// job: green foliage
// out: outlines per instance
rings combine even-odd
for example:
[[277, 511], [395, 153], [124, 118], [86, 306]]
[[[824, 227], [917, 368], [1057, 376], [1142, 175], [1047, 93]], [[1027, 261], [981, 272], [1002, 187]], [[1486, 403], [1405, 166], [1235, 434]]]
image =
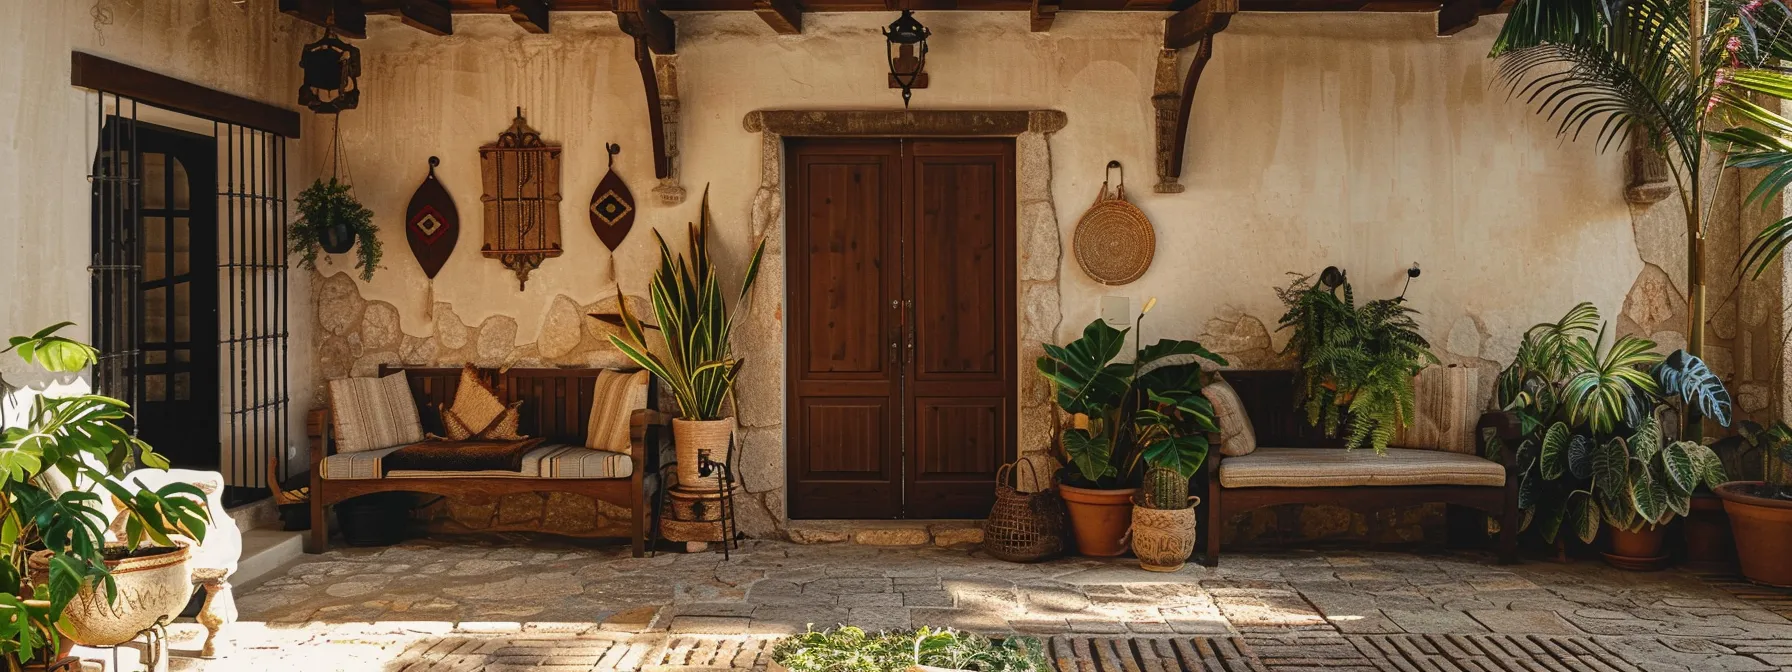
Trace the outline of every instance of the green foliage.
[[848, 626], [818, 631], [813, 630], [781, 640], [772, 649], [772, 659], [794, 672], [901, 672], [915, 665], [986, 672], [1048, 672], [1052, 670], [1040, 641], [1030, 637], [1013, 637], [997, 642], [979, 635], [948, 629], [921, 628], [913, 630], [869, 633], [859, 628]]
[[1348, 448], [1370, 446], [1383, 453], [1397, 428], [1413, 421], [1415, 398], [1413, 378], [1427, 365], [1439, 362], [1418, 330], [1416, 312], [1398, 298], [1374, 300], [1357, 307], [1349, 282], [1336, 289], [1326, 289], [1309, 276], [1299, 276], [1287, 287], [1276, 290], [1286, 309], [1278, 328], [1294, 330], [1283, 352], [1297, 354], [1302, 365], [1302, 396], [1310, 423], [1323, 428], [1327, 436], [1335, 436], [1344, 429]]
[[[121, 401], [97, 395], [58, 397], [40, 395], [33, 398], [22, 417], [0, 429], [0, 547], [9, 562], [0, 565], [0, 653], [24, 660], [35, 650], [55, 647], [55, 624], [70, 601], [84, 589], [104, 590], [110, 600], [117, 590], [105, 563], [109, 546], [97, 493], [75, 490], [52, 496], [38, 480], [53, 471], [70, 482], [90, 482], [120, 501], [128, 533], [127, 550], [147, 541], [165, 547], [175, 544], [168, 535], [179, 533], [203, 542], [208, 516], [205, 495], [191, 484], [175, 483], [156, 491], [126, 488], [120, 481], [132, 459], [152, 468], [167, 468], [167, 461], [123, 428], [130, 409]], [[69, 323], [57, 324], [28, 337], [13, 337], [7, 351], [50, 372], [76, 372], [95, 363], [98, 353], [89, 346], [54, 334]], [[42, 549], [50, 552], [48, 585], [29, 586], [26, 581], [27, 556]]]
[[[1792, 500], [1792, 427], [1782, 420], [1766, 426], [1747, 420], [1739, 422], [1738, 433], [1716, 441], [1711, 447], [1720, 455], [1740, 456], [1747, 449], [1756, 451], [1761, 459], [1766, 486], [1762, 496]], [[1723, 464], [1720, 460], [1716, 465], [1718, 476], [1722, 475]]]
[[320, 240], [325, 230], [339, 223], [346, 223], [358, 243], [356, 267], [360, 269], [363, 281], [370, 281], [383, 255], [382, 245], [377, 237], [378, 228], [372, 223], [373, 213], [352, 196], [351, 186], [332, 177], [327, 184], [320, 179], [299, 194], [297, 200], [298, 219], [291, 224], [288, 233], [289, 253], [300, 255], [300, 266], [312, 270], [320, 250]]
[[1664, 358], [1653, 352], [1654, 342], [1626, 335], [1608, 346], [1599, 313], [1589, 302], [1576, 305], [1560, 321], [1537, 324], [1524, 334], [1512, 364], [1502, 371], [1495, 386], [1498, 407], [1517, 416], [1524, 435], [1516, 454], [1522, 472], [1519, 506], [1527, 511], [1526, 526], [1552, 544], [1564, 531], [1591, 543], [1601, 521], [1629, 531], [1663, 523], [1689, 511], [1691, 495], [1699, 486], [1713, 487], [1723, 481], [1724, 468], [1715, 451], [1701, 444], [1668, 438], [1675, 427], [1662, 427], [1655, 418], [1674, 404], [1707, 409], [1714, 418], [1728, 419], [1729, 394], [1701, 361], [1680, 350]]
[[1135, 352], [1134, 362], [1116, 362], [1130, 330], [1116, 329], [1097, 319], [1085, 327], [1082, 337], [1064, 346], [1045, 344], [1045, 353], [1036, 362], [1038, 372], [1051, 383], [1057, 406], [1078, 420], [1059, 434], [1068, 480], [1087, 487], [1124, 487], [1141, 477], [1140, 464], [1177, 471], [1187, 478], [1198, 471], [1210, 449], [1207, 433], [1218, 431], [1212, 406], [1200, 392], [1205, 377], [1199, 364], [1203, 361], [1224, 365], [1225, 359], [1192, 341], [1164, 340]]
[[[618, 304], [625, 332], [622, 337], [611, 335], [608, 340], [628, 357], [667, 383], [680, 407], [680, 415], [687, 420], [722, 420], [724, 401], [729, 398], [744, 360], [731, 356], [731, 336], [734, 319], [728, 312], [720, 278], [708, 253], [708, 235], [712, 221], [706, 187], [699, 221], [689, 226], [689, 262], [683, 254], [674, 257], [660, 232], [654, 231], [660, 250], [660, 266], [649, 285], [651, 301], [666, 350], [664, 358], [652, 352], [647, 345], [644, 326], [630, 311], [618, 287]], [[736, 300], [736, 313], [744, 308], [759, 269], [765, 246], [763, 239], [751, 253]]]

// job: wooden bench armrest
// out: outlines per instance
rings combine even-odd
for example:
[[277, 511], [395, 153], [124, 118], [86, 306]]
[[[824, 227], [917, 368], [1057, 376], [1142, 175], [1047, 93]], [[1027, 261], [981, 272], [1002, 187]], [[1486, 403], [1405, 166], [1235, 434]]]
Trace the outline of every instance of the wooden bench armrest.
[[1522, 438], [1522, 430], [1519, 418], [1513, 413], [1502, 411], [1488, 411], [1483, 413], [1475, 429], [1475, 439], [1477, 454], [1484, 456], [1487, 454], [1486, 445], [1490, 432], [1494, 438], [1501, 442], [1501, 462], [1510, 473], [1517, 468], [1516, 449], [1516, 442]]

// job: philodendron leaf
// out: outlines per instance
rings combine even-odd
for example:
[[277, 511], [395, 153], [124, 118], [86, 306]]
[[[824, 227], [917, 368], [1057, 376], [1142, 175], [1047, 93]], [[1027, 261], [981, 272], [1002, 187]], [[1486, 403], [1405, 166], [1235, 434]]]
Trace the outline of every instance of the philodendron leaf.
[[1584, 435], [1574, 435], [1570, 440], [1566, 459], [1568, 471], [1575, 479], [1586, 479], [1591, 476], [1593, 469], [1593, 454], [1596, 450], [1596, 444], [1592, 438]]
[[1639, 516], [1646, 521], [1653, 521], [1659, 517], [1666, 504], [1654, 496], [1656, 491], [1647, 465], [1639, 464], [1632, 465], [1629, 489], [1631, 505]]
[[1699, 444], [1688, 442], [1699, 478], [1706, 487], [1713, 490], [1728, 480], [1722, 460], [1712, 448]]
[[1661, 453], [1662, 472], [1667, 476], [1667, 483], [1674, 493], [1682, 495], [1690, 494], [1699, 482], [1699, 474], [1688, 446], [1703, 448], [1697, 444], [1683, 441], [1673, 443], [1664, 447]]
[[1526, 471], [1521, 479], [1518, 494], [1518, 505], [1520, 509], [1528, 511], [1532, 510], [1537, 506], [1538, 484], [1539, 479], [1533, 471]]
[[1596, 450], [1592, 460], [1592, 476], [1595, 489], [1606, 495], [1624, 491], [1628, 486], [1628, 476], [1627, 469], [1629, 456], [1627, 447], [1622, 437], [1615, 437]]
[[1581, 491], [1576, 493], [1579, 497], [1579, 504], [1575, 506], [1575, 519], [1577, 536], [1584, 543], [1591, 544], [1596, 538], [1603, 518], [1598, 500], [1594, 497]]
[[[52, 605], [67, 605], [80, 591], [86, 572], [84, 567], [66, 554], [57, 553], [51, 556], [49, 563], [49, 592]], [[60, 618], [60, 608], [52, 613], [52, 618]]]
[[1541, 444], [1540, 465], [1541, 476], [1546, 480], [1558, 480], [1567, 470], [1567, 454], [1571, 437], [1570, 430], [1565, 423], [1557, 422], [1546, 431]]
[[1732, 402], [1731, 396], [1718, 376], [1710, 370], [1706, 363], [1683, 350], [1677, 350], [1652, 369], [1651, 373], [1659, 384], [1664, 395], [1680, 396], [1690, 409], [1697, 412], [1690, 419], [1695, 419], [1700, 415], [1712, 418], [1727, 427], [1731, 422]]
[[1115, 473], [1116, 469], [1110, 462], [1111, 448], [1104, 435], [1093, 435], [1086, 429], [1066, 429], [1063, 434], [1063, 445], [1073, 464], [1084, 478], [1092, 482]]

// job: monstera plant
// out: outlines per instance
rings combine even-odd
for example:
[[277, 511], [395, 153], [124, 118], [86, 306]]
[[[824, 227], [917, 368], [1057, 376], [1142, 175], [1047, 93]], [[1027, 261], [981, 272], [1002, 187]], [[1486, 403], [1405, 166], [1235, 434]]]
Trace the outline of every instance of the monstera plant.
[[[1125, 551], [1124, 539], [1131, 515], [1117, 511], [1131, 506], [1131, 499], [1147, 468], [1175, 471], [1185, 483], [1204, 463], [1209, 449], [1207, 433], [1218, 431], [1212, 406], [1200, 392], [1205, 379], [1202, 361], [1225, 365], [1225, 359], [1193, 341], [1165, 339], [1145, 348], [1135, 348], [1132, 362], [1115, 361], [1125, 348], [1128, 329], [1117, 329], [1098, 319], [1086, 326], [1082, 337], [1064, 346], [1044, 345], [1046, 354], [1037, 360], [1038, 371], [1050, 382], [1057, 406], [1071, 416], [1071, 425], [1059, 433], [1060, 457], [1067, 467], [1058, 476], [1082, 553], [1089, 555], [1119, 555]], [[1149, 301], [1140, 318], [1155, 304]]]
[[1637, 544], [1613, 551], [1615, 556], [1653, 560], [1659, 557], [1661, 526], [1688, 512], [1692, 493], [1701, 485], [1721, 484], [1725, 473], [1716, 452], [1696, 442], [1675, 440], [1682, 418], [1691, 423], [1704, 416], [1727, 426], [1733, 402], [1721, 381], [1702, 361], [1681, 350], [1664, 357], [1655, 352], [1655, 342], [1629, 335], [1609, 342], [1597, 308], [1582, 302], [1556, 322], [1536, 324], [1524, 334], [1514, 361], [1497, 379], [1497, 404], [1517, 417], [1524, 437], [1516, 454], [1524, 474], [1518, 487], [1523, 526], [1553, 544], [1566, 531], [1590, 544], [1605, 524], [1613, 530], [1614, 544]]

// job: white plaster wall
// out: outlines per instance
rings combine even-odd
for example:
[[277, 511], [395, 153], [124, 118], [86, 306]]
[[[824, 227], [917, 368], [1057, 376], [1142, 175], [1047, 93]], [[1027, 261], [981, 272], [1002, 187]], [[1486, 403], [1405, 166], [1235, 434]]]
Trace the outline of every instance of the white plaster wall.
[[[1505, 95], [1486, 56], [1498, 19], [1451, 38], [1436, 38], [1429, 14], [1244, 14], [1219, 36], [1196, 100], [1182, 195], [1153, 194], [1151, 91], [1162, 13], [1063, 13], [1049, 34], [1030, 33], [1020, 13], [918, 13], [934, 31], [928, 66], [933, 88], [915, 92], [916, 109], [1059, 109], [1070, 123], [1052, 138], [1055, 201], [1066, 241], [1112, 158], [1127, 165], [1131, 199], [1152, 217], [1158, 232], [1157, 265], [1132, 286], [1105, 289], [1085, 277], [1065, 250], [1061, 338], [1096, 316], [1102, 295], [1161, 298], [1148, 337], [1201, 335], [1211, 318], [1243, 311], [1272, 325], [1280, 310], [1271, 290], [1289, 272], [1344, 265], [1363, 295], [1395, 294], [1414, 260], [1426, 270], [1409, 295], [1439, 342], [1456, 327], [1459, 355], [1504, 359], [1524, 327], [1591, 299], [1613, 317], [1641, 267], [1622, 190], [1620, 157], [1556, 138], [1553, 126]], [[748, 220], [759, 154], [758, 137], [741, 129], [743, 114], [756, 109], [892, 109], [902, 104], [883, 82], [882, 13], [808, 14], [802, 36], [776, 36], [751, 13], [678, 15], [683, 175], [692, 200], [676, 209], [656, 204], [639, 76], [612, 16], [556, 13], [552, 35], [528, 36], [502, 16], [457, 16], [455, 37], [438, 39], [381, 19], [370, 28], [363, 109], [343, 118], [359, 194], [377, 214], [389, 255], [380, 276], [361, 293], [399, 306], [406, 334], [428, 335], [423, 278], [403, 242], [401, 214], [432, 153], [445, 160], [438, 172], [461, 208], [463, 239], [433, 288], [471, 326], [494, 314], [516, 317], [518, 343], [534, 341], [550, 299], [562, 293], [583, 304], [609, 294], [618, 277], [625, 292], [642, 293], [654, 259], [650, 227], [679, 235], [705, 182], [712, 191], [725, 263], [737, 263], [749, 244]], [[510, 273], [481, 256], [477, 149], [505, 127], [518, 104], [544, 136], [567, 147], [562, 214], [566, 255], [546, 262], [520, 294]], [[618, 167], [640, 200], [640, 217], [615, 266], [587, 226], [584, 206], [605, 169], [603, 142], [623, 145]]]
[[[70, 85], [70, 51], [92, 53], [202, 85], [289, 108], [296, 107], [296, 59], [300, 46], [314, 37], [314, 31], [278, 14], [270, 1], [239, 5], [228, 0], [0, 0], [0, 95], [0, 225], [0, 284], [0, 336], [28, 333], [64, 319], [78, 323], [64, 334], [86, 340], [89, 322], [90, 188], [86, 178], [96, 147], [96, 94]], [[310, 277], [293, 272], [290, 301], [292, 325], [291, 390], [310, 390]], [[45, 381], [11, 354], [0, 358], [0, 373], [13, 383], [42, 387]], [[210, 134], [211, 123], [143, 109], [142, 118]], [[296, 180], [311, 171], [301, 143], [289, 146], [291, 175]], [[61, 378], [53, 388], [86, 389], [86, 376]], [[294, 410], [294, 434], [303, 439], [304, 394]]]

